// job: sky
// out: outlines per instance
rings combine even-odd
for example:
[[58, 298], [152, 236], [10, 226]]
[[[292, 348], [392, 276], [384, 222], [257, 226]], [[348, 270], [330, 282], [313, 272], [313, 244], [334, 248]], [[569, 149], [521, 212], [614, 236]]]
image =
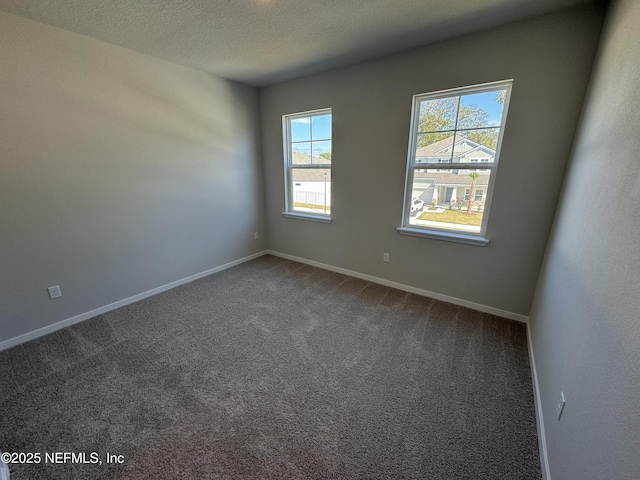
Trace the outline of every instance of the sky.
[[331, 114], [324, 115], [309, 117], [297, 118], [291, 120], [291, 137], [293, 142], [307, 141], [312, 140], [314, 141], [331, 139]]
[[461, 96], [461, 101], [463, 105], [475, 104], [480, 108], [487, 112], [488, 115], [489, 125], [494, 125], [499, 126], [501, 122], [501, 118], [503, 109], [503, 105], [496, 101], [496, 91], [490, 92], [467, 95]]
[[[303, 152], [315, 158], [319, 157], [321, 153], [331, 153], [331, 114], [291, 119], [291, 140], [295, 143], [294, 148], [295, 150]], [[304, 142], [302, 143], [296, 143], [294, 142]]]

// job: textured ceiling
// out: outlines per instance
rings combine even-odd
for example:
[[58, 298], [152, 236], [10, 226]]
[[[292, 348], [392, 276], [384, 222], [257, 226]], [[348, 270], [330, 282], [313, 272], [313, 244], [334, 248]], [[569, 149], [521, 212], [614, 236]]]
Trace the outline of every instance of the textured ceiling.
[[255, 86], [261, 86], [348, 64], [570, 6], [589, 2], [589, 0], [53, 0], [0, 0], [0, 10], [12, 13], [180, 64]]

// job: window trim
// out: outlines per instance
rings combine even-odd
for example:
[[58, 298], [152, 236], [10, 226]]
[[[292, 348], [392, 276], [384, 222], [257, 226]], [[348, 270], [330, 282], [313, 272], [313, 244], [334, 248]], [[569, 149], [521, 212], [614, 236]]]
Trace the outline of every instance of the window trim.
[[293, 159], [291, 135], [291, 121], [300, 118], [319, 116], [329, 114], [332, 116], [331, 121], [331, 152], [333, 153], [333, 115], [331, 107], [324, 108], [282, 115], [283, 146], [284, 166], [284, 178], [285, 208], [282, 213], [285, 217], [297, 219], [313, 221], [323, 223], [332, 223], [333, 204], [330, 204], [330, 210], [328, 214], [317, 212], [306, 212], [293, 209], [293, 203], [294, 203], [292, 186], [293, 182], [292, 175], [293, 168], [326, 169], [330, 171], [329, 179], [331, 183], [333, 179], [333, 155], [330, 164], [324, 164], [294, 165], [292, 159]]
[[478, 246], [486, 246], [489, 242], [489, 240], [483, 237], [472, 235], [468, 235], [459, 232], [439, 231], [435, 231], [404, 227], [400, 227], [396, 230], [402, 235], [439, 240]]
[[[486, 245], [490, 242], [486, 237], [487, 226], [491, 208], [495, 183], [512, 89], [513, 79], [504, 80], [414, 95], [412, 99], [411, 122], [405, 176], [405, 186], [401, 224], [397, 229], [398, 233], [408, 235], [482, 246]], [[420, 112], [419, 103], [425, 99], [432, 100], [493, 91], [505, 88], [505, 99], [494, 162], [483, 165], [481, 170], [490, 170], [490, 176], [486, 190], [485, 205], [480, 232], [465, 232], [461, 230], [413, 225], [409, 224], [410, 214], [409, 207], [413, 191], [414, 174], [418, 169], [418, 165], [420, 169], [437, 171], [443, 164], [417, 164], [415, 158], [418, 125]], [[479, 163], [449, 163], [457, 170], [478, 171]], [[451, 133], [464, 132], [475, 128], [457, 129], [457, 124], [453, 129], [442, 131]], [[434, 165], [430, 168], [425, 168], [426, 165]]]

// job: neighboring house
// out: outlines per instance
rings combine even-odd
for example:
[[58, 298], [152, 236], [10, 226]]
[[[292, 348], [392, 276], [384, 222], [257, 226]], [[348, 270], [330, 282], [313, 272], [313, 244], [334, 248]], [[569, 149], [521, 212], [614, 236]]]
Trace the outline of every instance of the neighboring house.
[[[489, 171], [481, 169], [481, 163], [493, 163], [495, 159], [495, 151], [489, 147], [473, 141], [468, 138], [460, 136], [452, 136], [417, 149], [415, 159], [416, 163], [429, 164], [430, 169], [419, 169], [415, 171], [412, 196], [422, 199], [426, 205], [433, 203], [441, 205], [456, 201], [468, 201], [472, 183], [471, 172], [477, 172], [476, 191], [473, 199], [481, 210], [486, 199], [489, 176]], [[479, 169], [455, 169], [455, 165], [461, 163], [478, 163]], [[442, 164], [448, 168], [433, 169], [434, 164]]]
[[[294, 168], [292, 169], [293, 181], [293, 200], [297, 208], [301, 209], [326, 213], [330, 208], [331, 200], [331, 176], [329, 168]], [[303, 165], [327, 163], [327, 160], [317, 157], [311, 157], [305, 153], [297, 151], [293, 151], [294, 165]], [[308, 208], [302, 207], [302, 204], [312, 205], [317, 206]]]

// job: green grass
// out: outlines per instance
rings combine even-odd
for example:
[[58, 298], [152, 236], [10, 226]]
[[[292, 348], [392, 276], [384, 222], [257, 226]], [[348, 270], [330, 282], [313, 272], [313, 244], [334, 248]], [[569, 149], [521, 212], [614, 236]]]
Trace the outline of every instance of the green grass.
[[445, 210], [444, 212], [440, 213], [430, 212], [426, 211], [417, 217], [420, 220], [431, 221], [474, 226], [481, 226], [482, 215], [475, 212], [468, 214], [464, 211]]
[[[294, 202], [294, 207], [304, 208], [315, 209], [324, 210], [325, 206], [323, 205], [306, 203], [296, 202]], [[327, 211], [329, 211], [331, 206], [327, 205], [326, 207]]]

